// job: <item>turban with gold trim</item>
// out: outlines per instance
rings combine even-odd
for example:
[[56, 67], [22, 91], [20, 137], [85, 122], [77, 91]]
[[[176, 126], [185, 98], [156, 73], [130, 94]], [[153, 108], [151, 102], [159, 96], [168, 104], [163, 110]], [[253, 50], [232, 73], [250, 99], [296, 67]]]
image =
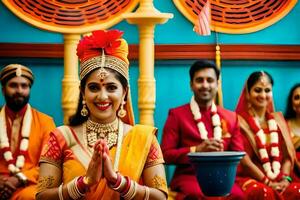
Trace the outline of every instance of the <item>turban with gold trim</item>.
[[126, 116], [122, 118], [123, 122], [133, 125], [134, 123], [134, 118], [129, 85], [129, 62], [127, 57], [128, 55], [128, 45], [126, 40], [122, 39], [123, 32], [118, 30], [96, 30], [98, 31], [93, 31], [91, 35], [85, 36], [81, 39], [77, 47], [77, 55], [80, 61], [80, 80], [82, 80], [89, 74], [93, 71], [97, 69], [99, 78], [101, 79], [105, 77], [107, 73], [106, 68], [111, 69], [119, 73], [127, 80], [128, 84], [127, 98], [124, 110], [128, 111]]
[[128, 80], [128, 70], [129, 62], [127, 57], [128, 55], [128, 45], [126, 41], [122, 38], [123, 32], [116, 30], [96, 30], [98, 31], [93, 31], [91, 35], [86, 36], [81, 39], [77, 47], [77, 55], [80, 61], [80, 81], [88, 74], [92, 71], [98, 68], [110, 68], [118, 72]]
[[4, 86], [7, 82], [8, 81], [12, 78], [20, 76], [27, 78], [31, 83], [32, 84], [33, 84], [34, 78], [32, 71], [27, 67], [23, 65], [19, 64], [10, 64], [8, 65], [2, 69], [0, 76], [0, 78], [2, 86]]

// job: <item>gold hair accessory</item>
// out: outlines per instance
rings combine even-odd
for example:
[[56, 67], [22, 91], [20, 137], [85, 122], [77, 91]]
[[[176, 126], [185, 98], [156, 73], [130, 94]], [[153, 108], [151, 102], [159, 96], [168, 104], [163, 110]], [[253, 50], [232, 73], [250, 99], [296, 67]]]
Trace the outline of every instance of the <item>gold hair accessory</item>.
[[105, 79], [106, 76], [108, 76], [108, 72], [107, 71], [104, 67], [105, 67], [105, 54], [104, 49], [102, 49], [101, 64], [99, 69], [97, 75], [101, 80]]
[[[81, 80], [89, 73], [94, 70], [98, 68], [102, 65], [102, 60], [105, 60], [105, 67], [108, 68], [109, 68], [118, 72], [128, 80], [129, 80], [128, 75], [128, 64], [126, 63], [122, 60], [116, 57], [107, 55], [103, 55], [101, 56], [94, 57], [90, 59], [89, 59], [81, 64], [80, 79]], [[100, 67], [98, 74], [101, 74], [101, 68], [103, 67]], [[102, 68], [106, 71], [104, 67]]]
[[85, 100], [82, 100], [82, 106], [83, 106], [81, 110], [81, 115], [84, 117], [88, 115], [88, 112]]
[[264, 86], [268, 83], [267, 76], [264, 72], [265, 71], [261, 71], [261, 75], [262, 75], [259, 79], [260, 81]]

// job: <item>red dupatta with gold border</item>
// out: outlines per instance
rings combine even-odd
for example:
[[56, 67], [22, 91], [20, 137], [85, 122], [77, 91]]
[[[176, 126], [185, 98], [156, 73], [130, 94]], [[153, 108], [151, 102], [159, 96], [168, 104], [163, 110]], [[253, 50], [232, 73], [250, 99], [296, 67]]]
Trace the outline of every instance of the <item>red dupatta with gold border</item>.
[[[249, 93], [247, 89], [247, 84], [245, 84], [240, 97], [235, 111], [238, 115], [240, 126], [244, 133], [248, 139], [252, 147], [252, 148], [258, 157], [260, 157], [259, 156], [255, 139], [255, 134], [251, 129], [248, 123], [245, 119], [245, 116], [249, 115], [250, 104], [248, 101], [248, 97]], [[273, 113], [274, 117], [274, 121], [275, 120], [282, 135], [285, 143], [284, 148], [284, 150], [286, 150], [291, 161], [293, 166], [294, 163], [295, 153], [292, 142], [287, 125], [283, 116], [281, 112], [274, 112], [275, 109], [273, 99], [268, 103], [267, 107], [266, 112]]]

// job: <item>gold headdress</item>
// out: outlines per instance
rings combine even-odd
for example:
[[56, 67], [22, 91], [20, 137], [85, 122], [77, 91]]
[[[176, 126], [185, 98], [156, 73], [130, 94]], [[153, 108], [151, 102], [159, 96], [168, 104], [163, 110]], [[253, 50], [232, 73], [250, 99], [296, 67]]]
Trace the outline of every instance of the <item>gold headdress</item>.
[[123, 32], [116, 30], [99, 30], [97, 31], [93, 31], [91, 35], [83, 37], [80, 41], [77, 47], [77, 55], [80, 61], [80, 80], [82, 80], [91, 72], [98, 69], [98, 77], [103, 80], [107, 74], [106, 68], [108, 68], [118, 72], [127, 80], [128, 84], [128, 89], [127, 98], [126, 102], [125, 107], [127, 114], [124, 118], [123, 116], [121, 120], [132, 125], [134, 124], [134, 118], [133, 111], [131, 103], [131, 98], [129, 86], [129, 62], [127, 57], [128, 55], [128, 45], [126, 41], [122, 38]]
[[81, 63], [80, 68], [80, 81], [90, 72], [98, 68], [100, 69], [98, 74], [100, 78], [104, 78], [106, 76], [106, 72], [105, 68], [109, 68], [114, 70], [118, 72], [128, 80], [128, 70], [129, 62], [127, 58], [128, 54], [128, 47], [127, 42], [120, 37], [123, 35], [123, 32], [116, 30], [103, 31], [102, 29], [97, 31], [93, 31], [92, 35], [83, 37], [79, 43], [77, 49], [77, 54], [79, 58]]
[[0, 76], [1, 84], [3, 85], [9, 80], [14, 77], [21, 76], [22, 76], [30, 80], [31, 84], [33, 83], [34, 79], [34, 78], [33, 74], [31, 70], [25, 66], [20, 64], [10, 64], [8, 65], [2, 69]]

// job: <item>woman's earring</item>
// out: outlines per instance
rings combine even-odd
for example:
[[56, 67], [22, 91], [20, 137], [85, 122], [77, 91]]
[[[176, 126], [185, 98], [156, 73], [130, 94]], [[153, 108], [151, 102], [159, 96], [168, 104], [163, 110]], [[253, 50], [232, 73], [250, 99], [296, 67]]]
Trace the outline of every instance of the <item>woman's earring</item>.
[[126, 116], [126, 113], [127, 115], [125, 108], [124, 110], [124, 106], [126, 102], [124, 101], [123, 101], [119, 110], [117, 114], [118, 116], [118, 117], [122, 118]]
[[82, 100], [82, 105], [81, 114], [84, 118], [85, 117], [88, 115], [88, 112], [85, 100]]

